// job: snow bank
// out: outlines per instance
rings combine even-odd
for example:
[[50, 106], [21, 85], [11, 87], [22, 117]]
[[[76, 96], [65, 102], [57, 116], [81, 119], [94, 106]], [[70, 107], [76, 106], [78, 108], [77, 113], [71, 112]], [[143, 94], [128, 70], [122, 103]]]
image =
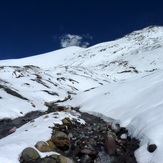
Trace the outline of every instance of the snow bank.
[[[163, 132], [162, 134], [163, 122], [163, 99], [162, 101], [163, 93], [162, 89], [163, 87], [163, 71], [158, 71], [147, 76], [141, 77], [133, 78], [129, 80], [120, 81], [113, 83], [108, 84], [96, 89], [77, 95], [73, 100], [68, 102], [67, 104], [75, 106], [80, 106], [82, 111], [89, 112], [93, 114], [107, 117], [106, 116], [119, 120], [122, 126], [124, 126], [128, 128], [131, 135], [138, 138], [141, 142], [141, 147], [137, 150], [135, 154], [138, 162], [141, 163], [158, 163], [162, 162], [163, 158], [163, 147], [162, 140]], [[151, 153], [147, 152], [147, 145], [152, 143], [156, 144], [158, 148], [157, 148], [155, 152]]]

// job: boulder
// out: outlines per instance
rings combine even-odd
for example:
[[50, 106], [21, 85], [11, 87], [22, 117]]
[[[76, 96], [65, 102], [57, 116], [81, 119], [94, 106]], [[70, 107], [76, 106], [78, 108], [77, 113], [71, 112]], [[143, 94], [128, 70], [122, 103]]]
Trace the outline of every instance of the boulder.
[[47, 152], [54, 151], [54, 149], [50, 147], [48, 143], [43, 141], [38, 141], [35, 146], [40, 152]]
[[49, 146], [51, 149], [55, 149], [56, 147], [52, 141], [50, 140], [47, 141], [47, 142]]
[[63, 132], [59, 131], [55, 131], [52, 135], [51, 140], [55, 145], [57, 147], [60, 149], [66, 151], [64, 150], [68, 150], [70, 144], [68, 136]]
[[113, 134], [116, 134], [112, 132], [108, 132], [105, 140], [105, 146], [106, 152], [110, 155], [114, 155], [115, 153], [116, 146], [115, 139], [115, 135]]
[[74, 161], [67, 157], [60, 155], [58, 157], [59, 163], [74, 163]]
[[154, 152], [157, 148], [158, 147], [154, 144], [152, 144], [148, 146], [148, 150], [150, 153]]
[[40, 156], [38, 152], [33, 148], [29, 147], [25, 148], [22, 152], [20, 157], [20, 161], [21, 163], [26, 162], [31, 162], [39, 158], [40, 158]]
[[56, 159], [49, 157], [45, 158], [42, 158], [41, 161], [40, 159], [38, 163], [58, 163], [58, 161]]

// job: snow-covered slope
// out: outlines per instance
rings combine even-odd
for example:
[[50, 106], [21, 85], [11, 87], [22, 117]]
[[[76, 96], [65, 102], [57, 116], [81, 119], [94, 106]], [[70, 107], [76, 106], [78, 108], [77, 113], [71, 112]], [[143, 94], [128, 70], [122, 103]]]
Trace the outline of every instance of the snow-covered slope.
[[[138, 138], [141, 142], [141, 147], [136, 153], [137, 161], [141, 163], [160, 163], [163, 159], [163, 155], [162, 157], [163, 149], [162, 139], [163, 133], [163, 99], [162, 101], [163, 93], [162, 89], [163, 87], [163, 70], [159, 70], [161, 71], [154, 72], [146, 76], [141, 77], [137, 77], [123, 81], [118, 81], [114, 83], [107, 84], [91, 91], [82, 93], [78, 95], [72, 100], [65, 104], [76, 106], [80, 106], [82, 111], [90, 112], [95, 115], [103, 117], [104, 119], [108, 118], [106, 116], [114, 118], [117, 120], [119, 120], [122, 126], [126, 126], [129, 130], [131, 135]], [[149, 153], [147, 150], [147, 146], [151, 144], [156, 144], [159, 148], [153, 153]]]
[[[163, 114], [162, 107], [162, 99], [163, 95], [162, 91], [163, 83], [163, 27], [149, 27], [142, 30], [134, 32], [120, 39], [110, 42], [101, 43], [86, 49], [75, 47], [66, 48], [42, 55], [14, 60], [6, 60], [0, 61], [0, 119], [8, 117], [13, 118], [23, 115], [30, 111], [37, 110], [46, 110], [45, 101], [53, 101], [62, 100], [71, 95], [71, 100], [65, 102], [66, 105], [80, 106], [82, 111], [87, 111], [106, 118], [107, 116], [115, 119], [121, 122], [121, 124], [129, 129], [131, 135], [138, 137], [141, 141], [141, 147], [135, 152], [138, 162], [143, 163], [160, 163], [163, 159], [162, 131], [163, 126], [162, 119]], [[154, 142], [157, 146], [156, 152], [151, 153], [147, 152], [147, 145]]]

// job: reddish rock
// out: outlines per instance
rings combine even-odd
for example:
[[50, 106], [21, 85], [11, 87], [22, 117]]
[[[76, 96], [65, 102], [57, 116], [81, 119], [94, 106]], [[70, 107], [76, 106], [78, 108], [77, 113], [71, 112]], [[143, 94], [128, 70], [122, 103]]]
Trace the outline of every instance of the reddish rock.
[[10, 129], [8, 133], [10, 134], [14, 133], [17, 129], [17, 127], [14, 127]]
[[99, 152], [95, 150], [85, 149], [87, 148], [83, 149], [82, 148], [81, 153], [82, 153], [90, 155], [97, 155], [98, 153]]
[[109, 155], [114, 155], [115, 153], [116, 146], [114, 133], [110, 132], [108, 132], [105, 140], [105, 146], [106, 150]]

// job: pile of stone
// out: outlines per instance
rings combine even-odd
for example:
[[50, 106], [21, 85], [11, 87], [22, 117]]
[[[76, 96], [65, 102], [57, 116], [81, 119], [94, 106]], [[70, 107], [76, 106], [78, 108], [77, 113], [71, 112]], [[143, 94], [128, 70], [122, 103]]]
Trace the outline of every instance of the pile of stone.
[[[92, 115], [85, 113], [79, 113], [82, 114], [80, 118], [85, 120], [85, 124], [80, 123], [75, 119], [64, 118], [62, 121], [63, 123], [62, 125], [56, 124], [52, 127], [52, 131], [51, 138], [45, 142], [40, 140], [35, 145], [36, 149], [29, 147], [23, 150], [20, 157], [20, 162], [23, 163], [83, 163], [136, 163], [136, 160], [134, 156], [134, 152], [139, 146], [139, 141], [134, 138], [132, 138], [128, 135], [128, 131], [124, 128], [117, 124], [103, 121], [102, 119]], [[55, 154], [48, 156], [44, 158], [40, 158], [40, 156], [37, 150], [41, 152], [48, 152], [53, 151], [59, 153], [59, 155]], [[52, 111], [56, 111], [57, 115], [57, 111], [68, 111], [63, 107], [59, 106], [57, 109], [57, 107]], [[68, 110], [71, 112], [71, 109]]]

